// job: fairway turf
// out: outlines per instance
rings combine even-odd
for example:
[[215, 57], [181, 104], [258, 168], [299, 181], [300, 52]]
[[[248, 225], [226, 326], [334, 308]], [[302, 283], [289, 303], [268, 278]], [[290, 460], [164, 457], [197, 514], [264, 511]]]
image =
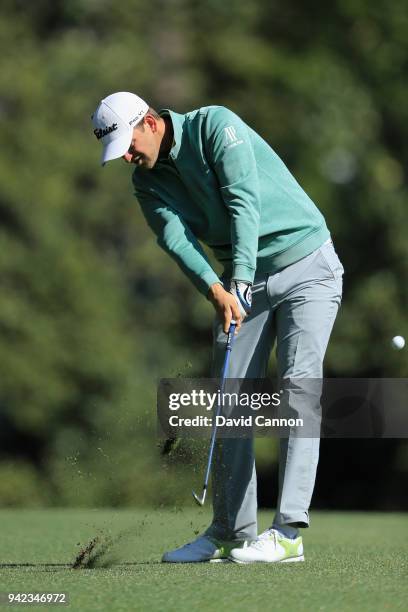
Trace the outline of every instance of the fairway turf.
[[[207, 526], [210, 518], [209, 510], [189, 508], [185, 510], [0, 510], [0, 591], [45, 592], [67, 592], [71, 604], [60, 608], [79, 612], [98, 611], [189, 611], [193, 610], [242, 611], [272, 610], [277, 611], [347, 611], [408, 610], [407, 516], [400, 514], [329, 513], [314, 512], [312, 528], [303, 531], [306, 563], [270, 565], [207, 564], [160, 564], [162, 552], [191, 540]], [[119, 540], [97, 562], [111, 566], [75, 570], [70, 568], [81, 548], [95, 537], [115, 539], [120, 534]], [[260, 530], [270, 525], [273, 512], [260, 512]], [[49, 607], [29, 605], [25, 609], [45, 610]], [[17, 607], [0, 606], [3, 610]]]

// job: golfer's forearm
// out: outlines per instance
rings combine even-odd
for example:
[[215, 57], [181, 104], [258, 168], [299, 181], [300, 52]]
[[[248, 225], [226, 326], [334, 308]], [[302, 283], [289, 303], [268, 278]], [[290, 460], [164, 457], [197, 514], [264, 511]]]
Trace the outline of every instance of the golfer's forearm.
[[159, 201], [154, 200], [139, 192], [137, 196], [143, 213], [148, 224], [156, 235], [158, 245], [169, 254], [195, 286], [203, 295], [207, 295], [209, 288], [212, 284], [221, 282], [212, 268], [199, 242], [188, 226], [177, 212], [169, 206]]
[[208, 131], [208, 147], [211, 152], [211, 161], [219, 181], [221, 195], [231, 218], [231, 236], [233, 267], [233, 278], [252, 283], [255, 274], [258, 245], [261, 201], [257, 165], [248, 127], [240, 118], [227, 109], [221, 108], [212, 117]]
[[172, 258], [178, 265], [190, 280], [203, 295], [207, 295], [209, 288], [214, 284], [221, 281], [210, 265], [197, 240], [191, 235], [185, 235], [185, 233], [171, 233], [173, 234], [158, 237], [158, 243]]
[[232, 279], [253, 283], [256, 268], [256, 264], [258, 247], [259, 225], [259, 214], [256, 193], [250, 194], [245, 201], [239, 194], [239, 190], [234, 185], [234, 189], [229, 191], [225, 198], [228, 203], [227, 205], [231, 215], [231, 236], [233, 265], [232, 270]]

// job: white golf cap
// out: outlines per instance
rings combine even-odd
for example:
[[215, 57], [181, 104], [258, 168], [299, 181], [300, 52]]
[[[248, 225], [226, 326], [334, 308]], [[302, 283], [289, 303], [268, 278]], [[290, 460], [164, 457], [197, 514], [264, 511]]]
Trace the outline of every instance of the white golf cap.
[[121, 157], [127, 152], [131, 144], [133, 129], [143, 118], [147, 112], [149, 108], [148, 104], [142, 99], [133, 93], [127, 92], [118, 92], [108, 96], [101, 101], [92, 117], [94, 128], [94, 133], [98, 140], [102, 140], [103, 148], [101, 163], [103, 165], [108, 161]]

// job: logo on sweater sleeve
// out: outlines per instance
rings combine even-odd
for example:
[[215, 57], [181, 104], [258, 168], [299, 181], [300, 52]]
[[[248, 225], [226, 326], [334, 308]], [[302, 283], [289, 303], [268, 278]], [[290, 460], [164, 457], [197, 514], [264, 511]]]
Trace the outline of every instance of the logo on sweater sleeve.
[[244, 141], [237, 136], [236, 132], [236, 128], [233, 126], [229, 126], [224, 128], [224, 140], [225, 148], [231, 148], [243, 143]]

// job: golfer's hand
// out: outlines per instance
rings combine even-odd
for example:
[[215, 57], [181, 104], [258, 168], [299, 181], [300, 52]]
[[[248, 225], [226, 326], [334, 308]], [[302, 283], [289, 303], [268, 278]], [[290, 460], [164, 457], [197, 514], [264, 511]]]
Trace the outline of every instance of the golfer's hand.
[[225, 333], [228, 333], [230, 325], [232, 319], [234, 319], [237, 325], [235, 333], [239, 332], [242, 322], [242, 316], [236, 299], [234, 295], [224, 289], [222, 285], [218, 283], [211, 285], [208, 294], [208, 298], [214, 306], [223, 323], [223, 328]]

